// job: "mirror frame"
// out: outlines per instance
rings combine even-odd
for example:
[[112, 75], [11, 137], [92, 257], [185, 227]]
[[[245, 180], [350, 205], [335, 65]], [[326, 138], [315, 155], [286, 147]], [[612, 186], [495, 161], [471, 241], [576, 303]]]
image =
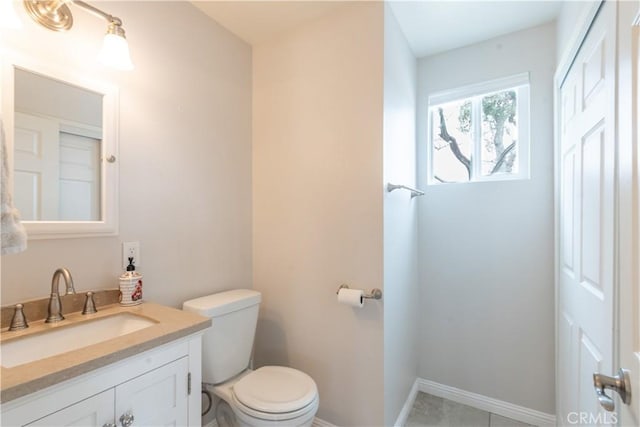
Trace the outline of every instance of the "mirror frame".
[[[101, 164], [101, 199], [100, 203], [101, 219], [97, 221], [23, 221], [29, 240], [67, 238], [113, 236], [118, 234], [118, 128], [118, 105], [119, 95], [117, 87], [105, 82], [89, 79], [83, 76], [42, 63], [35, 60], [4, 51], [0, 72], [0, 116], [3, 120], [8, 152], [8, 165], [11, 172], [9, 186], [13, 190], [14, 108], [14, 82], [15, 70], [19, 69], [53, 79], [103, 95], [102, 128], [103, 135], [100, 154]], [[111, 156], [115, 156], [115, 163], [106, 161]]]

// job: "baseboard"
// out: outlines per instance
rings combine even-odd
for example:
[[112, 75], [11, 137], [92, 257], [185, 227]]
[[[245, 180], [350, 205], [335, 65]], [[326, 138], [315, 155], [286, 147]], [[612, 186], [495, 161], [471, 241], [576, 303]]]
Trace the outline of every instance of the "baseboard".
[[418, 390], [423, 392], [492, 413], [516, 420], [521, 422], [538, 426], [556, 426], [556, 416], [550, 414], [520, 406], [507, 402], [463, 390], [448, 386], [424, 379], [418, 378], [416, 381]]
[[337, 427], [337, 426], [319, 418], [315, 417], [315, 418], [312, 424], [312, 427]]
[[412, 387], [410, 390], [407, 398], [394, 424], [394, 427], [402, 427], [405, 425], [411, 410], [414, 404], [418, 391], [418, 383], [419, 379], [415, 380]]

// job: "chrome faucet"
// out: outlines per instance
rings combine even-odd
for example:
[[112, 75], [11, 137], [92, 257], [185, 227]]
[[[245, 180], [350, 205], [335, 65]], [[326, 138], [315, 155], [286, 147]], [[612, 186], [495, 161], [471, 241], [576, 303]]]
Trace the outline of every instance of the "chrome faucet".
[[45, 323], [57, 322], [63, 320], [64, 318], [61, 312], [61, 303], [59, 291], [60, 276], [63, 276], [66, 284], [66, 290], [65, 294], [76, 294], [71, 274], [67, 268], [59, 268], [53, 274], [51, 286], [51, 293], [48, 308], [48, 315]]

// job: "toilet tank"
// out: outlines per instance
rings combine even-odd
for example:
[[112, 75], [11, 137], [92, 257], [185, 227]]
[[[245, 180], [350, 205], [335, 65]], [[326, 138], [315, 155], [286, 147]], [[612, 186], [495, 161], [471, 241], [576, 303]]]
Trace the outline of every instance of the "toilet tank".
[[212, 318], [212, 326], [204, 333], [203, 340], [202, 363], [203, 370], [202, 375], [203, 382], [215, 384], [222, 383], [240, 373], [248, 367], [253, 346], [261, 296], [259, 292], [246, 289], [239, 289], [214, 294], [190, 300], [183, 303], [183, 310], [192, 312]]

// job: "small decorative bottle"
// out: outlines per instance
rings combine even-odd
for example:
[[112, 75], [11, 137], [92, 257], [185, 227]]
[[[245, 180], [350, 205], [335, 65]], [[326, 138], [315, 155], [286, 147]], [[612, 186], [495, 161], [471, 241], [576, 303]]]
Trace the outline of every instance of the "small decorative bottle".
[[142, 280], [143, 276], [135, 270], [132, 257], [128, 257], [129, 264], [126, 269], [127, 271], [121, 275], [119, 279], [120, 299], [120, 304], [124, 306], [138, 305], [142, 303]]

